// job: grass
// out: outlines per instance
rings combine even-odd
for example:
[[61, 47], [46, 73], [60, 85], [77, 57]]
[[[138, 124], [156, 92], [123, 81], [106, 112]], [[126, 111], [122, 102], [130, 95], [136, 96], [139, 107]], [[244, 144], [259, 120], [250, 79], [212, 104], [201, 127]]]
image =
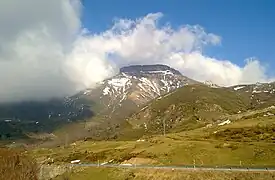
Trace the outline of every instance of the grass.
[[23, 154], [20, 151], [2, 148], [0, 150], [0, 179], [11, 180], [36, 180], [38, 179], [37, 175], [38, 171], [38, 167], [35, 161], [31, 158]]
[[275, 128], [275, 124], [273, 125], [261, 126], [259, 125], [250, 127], [238, 128], [228, 128], [222, 131], [220, 131], [212, 135], [214, 138], [218, 139], [230, 140], [251, 142], [252, 141], [260, 141], [275, 142], [275, 134], [274, 136]]
[[[159, 100], [155, 100], [146, 108], [140, 112], [135, 114], [124, 123], [121, 123], [117, 129], [116, 124], [106, 124], [107, 130], [106, 137], [110, 135], [116, 138], [100, 141], [96, 141], [96, 139], [90, 138], [78, 141], [65, 147], [63, 146], [49, 149], [45, 148], [38, 148], [28, 152], [33, 156], [41, 163], [57, 165], [61, 166], [73, 160], [79, 159], [83, 163], [89, 163], [106, 162], [110, 160], [114, 163], [123, 163], [141, 161], [161, 165], [193, 165], [194, 161], [197, 166], [204, 165], [202, 166], [257, 167], [275, 167], [275, 148], [274, 143], [275, 131], [274, 127], [275, 123], [275, 116], [266, 114], [274, 114], [274, 110], [267, 109], [246, 111], [251, 108], [250, 101], [248, 97], [236, 93], [227, 89], [217, 89], [199, 85], [195, 85], [180, 89], [170, 95]], [[270, 179], [274, 178], [274, 174], [262, 173], [254, 173], [196, 172], [176, 171], [178, 172], [143, 170], [131, 170], [88, 168], [77, 168], [77, 171], [68, 172], [67, 176], [71, 179], [88, 179], [91, 177], [96, 177], [96, 179]], [[218, 123], [228, 119], [232, 121], [230, 125], [218, 126]], [[165, 122], [166, 132], [166, 136], [159, 135], [163, 130], [163, 122]], [[102, 136], [105, 129], [102, 127], [95, 132], [102, 132], [97, 136]], [[139, 138], [146, 140], [144, 141], [135, 141]], [[74, 131], [75, 126], [69, 131]], [[98, 118], [97, 123], [102, 122]], [[82, 134], [85, 132], [81, 131], [78, 133]], [[59, 133], [64, 134], [64, 132], [60, 131]], [[143, 125], [146, 124], [147, 128]]]
[[[115, 114], [112, 114], [112, 120], [110, 120], [106, 117], [98, 115], [86, 123], [78, 124], [72, 124], [53, 133], [60, 139], [64, 141], [66, 132], [71, 131], [69, 139], [72, 141], [86, 137], [90, 139], [111, 140], [111, 139], [120, 140], [138, 139], [144, 134], [154, 134], [162, 132], [163, 130], [162, 122], [165, 121], [166, 125], [166, 130], [170, 132], [177, 132], [203, 127], [206, 123], [211, 122], [221, 116], [247, 109], [249, 104], [249, 99], [243, 96], [241, 96], [227, 89], [218, 89], [212, 88], [202, 85], [191, 85], [179, 89], [169, 95], [158, 100], [153, 100], [147, 109], [139, 113], [135, 114], [125, 122], [123, 120], [137, 109], [131, 109], [132, 105], [130, 104], [122, 109], [117, 109]], [[146, 123], [149, 129], [139, 128], [144, 126]], [[83, 128], [83, 124], [87, 124], [88, 130]]]
[[56, 180], [66, 180], [64, 179], [73, 180], [86, 180], [90, 179], [103, 180], [109, 179], [116, 180], [184, 180], [241, 180], [273, 180], [275, 177], [275, 173], [263, 172], [222, 172], [200, 171], [196, 171], [174, 170], [176, 171], [168, 170], [163, 170], [141, 169], [126, 169], [104, 168], [87, 168], [79, 172], [72, 172], [72, 173], [57, 177]]
[[275, 166], [275, 147], [273, 143], [255, 142], [241, 142], [213, 140], [203, 141], [200, 140], [194, 141], [183, 139], [179, 136], [168, 135], [167, 137], [157, 136], [149, 139], [143, 142], [129, 141], [108, 141], [90, 142], [92, 141], [83, 142], [79, 141], [74, 145], [64, 148], [63, 147], [51, 149], [37, 149], [32, 151], [31, 154], [38, 159], [45, 159], [49, 158], [54, 160], [52, 161], [57, 164], [68, 163], [73, 160], [79, 159], [83, 162], [93, 162], [97, 163], [97, 161], [103, 162], [111, 160], [116, 163], [121, 163], [135, 157], [142, 158], [148, 158], [154, 160], [157, 164], [188, 165], [192, 165], [194, 160], [195, 160], [198, 165], [223, 166], [239, 166], [241, 160], [243, 166]]
[[[273, 126], [275, 119], [273, 116], [264, 117], [262, 113], [260, 116], [243, 117], [240, 119], [234, 117], [233, 123], [223, 126], [214, 125], [208, 128], [202, 127], [177, 133], [169, 133], [165, 136], [161, 135], [144, 135], [142, 139], [146, 141], [127, 140], [107, 141], [94, 141], [90, 140], [84, 141], [78, 141], [66, 147], [60, 147], [48, 149], [46, 148], [38, 148], [28, 152], [41, 162], [57, 165], [62, 165], [76, 159], [80, 159], [82, 163], [89, 163], [106, 162], [113, 159], [113, 163], [139, 163], [135, 161], [140, 161], [161, 165], [193, 165], [194, 161], [197, 166], [204, 165], [204, 166], [255, 167], [275, 167], [275, 147], [273, 141], [269, 141], [274, 135], [274, 130]], [[77, 168], [78, 172], [72, 171], [67, 174], [70, 179], [87, 179], [89, 177], [96, 177], [96, 179], [146, 179], [147, 177], [163, 179], [199, 179], [203, 177], [207, 179], [272, 179], [275, 174], [257, 173], [234, 173], [212, 172], [197, 172], [201, 175], [191, 172], [177, 172], [154, 171], [151, 175], [144, 173], [148, 170], [136, 170], [132, 171], [113, 169], [87, 168]], [[269, 133], [269, 139], [258, 139], [256, 135], [258, 131], [258, 135]], [[234, 135], [239, 136], [239, 139], [234, 138]], [[241, 140], [246, 138], [246, 141]]]
[[212, 88], [202, 85], [191, 85], [179, 89], [167, 96], [153, 101], [147, 108], [135, 114], [130, 118], [128, 120], [133, 127], [144, 129], [144, 123], [147, 124], [147, 132], [156, 133], [161, 133], [163, 130], [163, 122], [165, 122], [165, 127], [168, 132], [180, 132], [205, 126], [206, 124], [214, 122], [225, 116], [235, 114], [241, 111], [247, 111], [251, 106], [249, 97], [237, 93], [225, 88]]

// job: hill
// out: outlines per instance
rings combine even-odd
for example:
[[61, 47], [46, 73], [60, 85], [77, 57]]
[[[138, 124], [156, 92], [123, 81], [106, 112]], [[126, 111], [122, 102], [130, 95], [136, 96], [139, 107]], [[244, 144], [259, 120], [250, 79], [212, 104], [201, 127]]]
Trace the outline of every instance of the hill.
[[204, 126], [210, 123], [218, 121], [229, 115], [237, 114], [239, 112], [246, 111], [250, 108], [250, 99], [246, 96], [235, 92], [227, 88], [214, 88], [204, 85], [189, 85], [163, 97], [161, 97], [154, 101], [141, 111], [135, 114], [130, 118], [128, 118], [128, 122], [135, 128], [144, 128], [148, 131], [159, 132], [163, 132], [164, 128], [167, 132], [171, 130], [174, 131], [181, 131]]
[[[241, 119], [237, 119], [228, 124], [224, 124], [218, 123], [213, 125], [175, 133], [168, 133], [165, 135], [142, 136], [140, 140], [96, 141], [91, 140], [83, 141], [77, 141], [69, 145], [55, 148], [35, 148], [28, 153], [33, 156], [41, 163], [50, 168], [61, 167], [65, 164], [77, 159], [82, 163], [99, 163], [110, 164], [114, 163], [123, 164], [164, 165], [171, 165], [192, 166], [221, 167], [240, 167], [244, 168], [256, 167], [267, 168], [275, 166], [275, 154], [274, 141], [270, 138], [263, 139], [259, 138], [252, 138], [259, 127], [268, 127], [275, 123], [275, 115], [263, 116], [275, 111], [273, 109], [266, 109], [265, 113], [261, 112], [252, 115], [244, 114]], [[95, 174], [98, 178], [103, 177], [118, 177], [132, 179], [136, 179], [132, 177], [128, 177], [129, 174], [123, 174], [127, 170], [121, 169], [105, 169], [89, 167], [85, 168], [80, 166], [68, 171], [67, 176], [73, 179], [83, 179]], [[266, 179], [271, 179], [275, 176], [270, 172], [253, 174], [252, 172], [239, 174], [235, 172], [224, 174], [226, 172], [209, 172], [207, 178], [220, 179], [235, 177], [237, 179], [242, 178], [255, 179], [259, 178]], [[178, 179], [184, 178], [187, 174], [195, 179], [201, 177], [206, 178], [203, 174], [208, 172], [198, 171], [195, 173], [202, 173], [197, 177], [189, 171], [181, 172], [181, 176], [177, 176]], [[134, 168], [128, 171], [140, 178], [145, 177], [145, 174], [139, 174], [144, 170]], [[175, 178], [175, 172], [166, 173], [164, 169], [154, 173], [166, 174], [166, 179]], [[260, 134], [272, 134], [274, 139], [274, 131], [267, 131], [263, 128]], [[160, 174], [157, 178], [163, 178]], [[227, 134], [227, 132], [233, 132], [232, 134]], [[237, 136], [232, 136], [235, 132]], [[242, 129], [245, 131], [238, 131]], [[148, 172], [152, 170], [145, 170]]]
[[230, 87], [233, 90], [237, 92], [235, 93], [241, 94], [250, 98], [252, 108], [255, 109], [257, 109], [266, 108], [275, 104], [275, 82], [271, 82], [273, 83], [259, 83], [247, 85], [241, 85]]
[[[190, 84], [158, 97], [151, 101], [146, 105], [142, 107], [123, 120], [111, 122], [106, 120], [105, 118], [99, 119], [94, 118], [85, 124], [92, 123], [85, 134], [85, 138], [97, 140], [103, 139], [108, 140], [122, 140], [137, 139], [145, 135], [149, 135], [176, 132], [182, 132], [195, 129], [214, 126], [220, 124], [226, 124], [241, 119], [247, 118], [258, 115], [261, 113], [272, 113], [267, 111], [274, 106], [270, 106], [274, 100], [274, 97], [271, 92], [268, 96], [263, 96], [258, 92], [259, 97], [266, 97], [261, 99], [261, 101], [255, 101], [253, 94], [253, 89], [247, 92], [247, 90], [243, 91], [238, 86], [230, 87], [220, 87], [201, 84]], [[247, 85], [245, 86], [260, 87], [259, 83], [258, 85]], [[269, 84], [260, 84], [261, 86], [270, 87]], [[81, 132], [84, 134], [83, 125]]]
[[131, 125], [133, 129], [142, 129], [149, 134], [169, 132], [179, 132], [206, 126], [210, 126], [214, 123], [220, 123], [229, 119], [240, 118], [243, 113], [251, 114], [255, 114], [267, 108], [272, 108], [275, 103], [275, 97], [273, 93], [275, 90], [275, 83], [258, 84], [228, 87], [218, 87], [208, 86], [200, 84], [190, 85], [178, 89], [172, 93], [160, 97], [153, 101], [147, 106], [127, 119], [127, 122]]

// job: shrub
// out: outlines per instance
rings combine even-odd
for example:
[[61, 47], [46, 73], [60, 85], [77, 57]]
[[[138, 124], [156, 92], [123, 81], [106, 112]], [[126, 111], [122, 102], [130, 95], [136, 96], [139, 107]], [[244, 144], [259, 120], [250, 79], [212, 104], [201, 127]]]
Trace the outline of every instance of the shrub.
[[22, 154], [22, 152], [14, 150], [4, 148], [0, 148], [0, 179], [7, 180], [37, 180], [38, 171], [38, 167], [35, 161], [29, 157], [25, 155]]

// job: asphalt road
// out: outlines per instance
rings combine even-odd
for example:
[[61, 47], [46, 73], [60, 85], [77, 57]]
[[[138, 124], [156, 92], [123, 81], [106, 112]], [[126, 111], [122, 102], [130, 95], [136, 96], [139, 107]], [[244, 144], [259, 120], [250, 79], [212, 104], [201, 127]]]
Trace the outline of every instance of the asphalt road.
[[169, 166], [151, 165], [142, 165], [124, 164], [102, 164], [104, 165], [89, 163], [85, 163], [87, 164], [69, 164], [69, 166], [80, 167], [80, 166], [85, 167], [104, 167], [123, 168], [132, 168], [151, 169], [161, 169], [180, 170], [193, 170], [212, 171], [234, 171], [245, 172], [249, 171], [254, 172], [261, 172], [266, 171], [271, 172], [275, 172], [275, 168], [251, 168], [231, 167], [233, 168], [227, 167], [205, 167], [199, 166], [201, 167], [187, 166]]

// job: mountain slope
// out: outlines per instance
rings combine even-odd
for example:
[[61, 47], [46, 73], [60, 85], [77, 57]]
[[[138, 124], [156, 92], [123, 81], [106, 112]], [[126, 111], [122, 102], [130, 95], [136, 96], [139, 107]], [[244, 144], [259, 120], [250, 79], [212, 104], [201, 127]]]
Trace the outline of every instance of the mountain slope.
[[177, 90], [173, 93], [163, 98], [159, 98], [141, 111], [133, 115], [128, 121], [135, 128], [143, 128], [150, 132], [162, 132], [165, 126], [166, 130], [175, 130], [179, 131], [197, 127], [203, 126], [209, 123], [217, 121], [229, 115], [236, 114], [239, 112], [246, 111], [251, 108], [250, 105], [250, 98], [242, 94], [239, 94], [229, 88], [214, 88], [203, 85], [190, 85]]
[[158, 97], [173, 91], [178, 88], [190, 84], [196, 84], [197, 82], [181, 75], [177, 70], [164, 65], [135, 65], [121, 68], [120, 72], [113, 77], [100, 82], [96, 88], [91, 89], [87, 89], [78, 93], [73, 96], [62, 99], [51, 100], [46, 102], [26, 102], [0, 105], [0, 121], [6, 128], [19, 133], [8, 133], [9, 131], [4, 131], [0, 136], [4, 138], [9, 137], [25, 137], [29, 133], [50, 133], [64, 126], [65, 132], [67, 127], [76, 124], [72, 122], [80, 120], [86, 120], [85, 129], [76, 129], [81, 133], [75, 132], [70, 132], [70, 134], [76, 133], [79, 138], [83, 131], [89, 130], [82, 133], [86, 135], [92, 132], [98, 134], [98, 129], [102, 129], [102, 131], [106, 131], [106, 127], [115, 126], [124, 120], [128, 116], [144, 106], [149, 102]]
[[134, 129], [142, 129], [148, 133], [163, 133], [164, 130], [168, 132], [171, 131], [183, 131], [211, 125], [214, 123], [230, 123], [230, 121], [239, 119], [257, 114], [261, 112], [263, 113], [267, 110], [274, 107], [275, 103], [275, 83], [256, 83], [258, 84], [245, 85], [241, 85], [230, 87], [226, 87], [208, 86], [200, 84], [194, 85], [189, 85], [179, 89], [172, 93], [157, 99], [137, 113], [128, 118], [128, 121]]
[[182, 87], [189, 84], [194, 84], [199, 83], [186, 77], [181, 75], [180, 72], [176, 71], [176, 70], [164, 65], [138, 65], [134, 66], [122, 67], [119, 74], [98, 84], [98, 87], [94, 89], [88, 89], [76, 95], [75, 98], [76, 102], [84, 102], [90, 100], [97, 103], [100, 107], [97, 113], [102, 115], [106, 115], [114, 121], [114, 119], [122, 119], [126, 117], [137, 110], [144, 105], [154, 99], [160, 96], [168, 93], [173, 91], [178, 88]]
[[55, 99], [43, 102], [31, 102], [9, 103], [4, 103], [0, 104], [0, 140], [11, 140], [23, 138], [28, 138], [27, 134], [32, 133], [42, 133], [44, 132], [49, 133], [53, 131], [57, 128], [61, 127], [66, 124], [93, 116], [91, 109], [83, 104], [77, 104], [69, 99], [65, 98], [63, 99]]
[[233, 89], [237, 93], [241, 94], [250, 98], [252, 108], [256, 109], [265, 108], [271, 106], [275, 104], [275, 82], [271, 82], [273, 83], [259, 83], [247, 85], [240, 85], [231, 87], [231, 89]]
[[[229, 87], [220, 87], [210, 82], [200, 83], [182, 75], [176, 70], [164, 65], [135, 65], [121, 68], [120, 72], [113, 77], [100, 82], [96, 88], [84, 90], [71, 97], [67, 97], [61, 100], [51, 101], [44, 104], [36, 103], [23, 103], [10, 106], [6, 105], [0, 106], [0, 123], [4, 126], [1, 136], [5, 138], [11, 136], [10, 131], [17, 132], [12, 135], [23, 137], [28, 136], [29, 132], [33, 133], [54, 132], [55, 137], [60, 137], [60, 141], [64, 143], [64, 138], [74, 140], [83, 138], [108, 139], [116, 139], [121, 137], [130, 138], [136, 138], [146, 134], [151, 134], [167, 132], [179, 132], [206, 126], [210, 124], [226, 122], [228, 117], [237, 119], [245, 112], [250, 113], [265, 108], [269, 107], [275, 104], [275, 83], [244, 85]], [[75, 123], [73, 122], [78, 120], [82, 121]]]

